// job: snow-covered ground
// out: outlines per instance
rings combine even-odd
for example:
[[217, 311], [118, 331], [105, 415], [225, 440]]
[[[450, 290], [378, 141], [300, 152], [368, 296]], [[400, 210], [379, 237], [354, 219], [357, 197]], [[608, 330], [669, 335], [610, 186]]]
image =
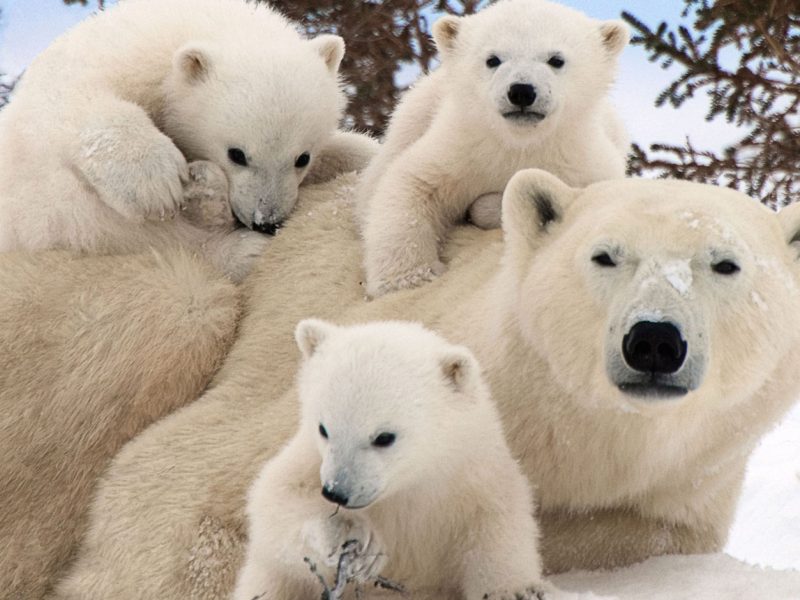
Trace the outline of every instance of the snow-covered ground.
[[563, 600], [587, 600], [613, 598], [621, 600], [800, 600], [800, 403], [775, 430], [765, 437], [751, 458], [741, 499], [728, 544], [723, 555], [657, 557], [638, 565], [614, 572], [570, 573], [554, 578], [554, 582], [559, 588], [577, 595], [565, 594]]
[[[596, 600], [605, 599], [632, 600], [800, 600], [800, 571], [779, 571], [746, 565], [724, 554], [708, 555], [689, 555], [656, 557], [637, 565], [613, 573], [595, 572], [571, 573], [554, 578], [554, 583], [561, 589], [575, 594], [564, 594], [563, 600]], [[556, 600], [562, 600], [557, 594]]]
[[[735, 521], [726, 550], [728, 554], [751, 564], [783, 569], [793, 568], [800, 571], [800, 403], [783, 421], [779, 427], [764, 438], [750, 460], [746, 481]], [[800, 599], [799, 588], [796, 598]]]

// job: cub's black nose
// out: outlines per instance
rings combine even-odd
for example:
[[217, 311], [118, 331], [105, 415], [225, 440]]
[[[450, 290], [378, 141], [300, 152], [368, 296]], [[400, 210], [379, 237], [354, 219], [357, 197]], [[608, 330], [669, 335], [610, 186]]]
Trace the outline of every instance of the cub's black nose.
[[687, 354], [687, 343], [683, 340], [680, 332], [677, 327], [670, 323], [642, 321], [634, 325], [629, 332], [624, 336], [622, 346], [623, 356], [627, 364], [637, 371], [647, 373], [671, 374], [677, 372], [683, 364]]
[[537, 96], [535, 88], [529, 84], [512, 84], [510, 87], [507, 95], [509, 100], [512, 104], [523, 108], [533, 105]]
[[260, 223], [260, 224], [253, 222], [253, 230], [267, 235], [274, 236], [279, 228], [281, 227], [281, 223]]
[[324, 498], [331, 502], [342, 506], [346, 506], [348, 502], [349, 498], [340, 492], [326, 485], [322, 489], [322, 494]]

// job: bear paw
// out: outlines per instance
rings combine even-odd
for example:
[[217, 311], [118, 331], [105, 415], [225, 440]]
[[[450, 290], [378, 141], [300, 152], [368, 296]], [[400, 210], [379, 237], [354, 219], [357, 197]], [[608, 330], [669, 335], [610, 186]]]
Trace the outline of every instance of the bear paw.
[[339, 576], [345, 576], [348, 581], [365, 582], [376, 577], [385, 565], [386, 557], [378, 537], [362, 521], [334, 516], [314, 522], [304, 532], [307, 544], [314, 555], [326, 566], [336, 570]]
[[546, 595], [544, 590], [538, 587], [531, 586], [520, 590], [511, 591], [507, 590], [485, 594], [482, 598], [485, 600], [548, 600], [548, 596]]
[[187, 220], [198, 227], [206, 229], [233, 229], [236, 222], [229, 203], [229, 187], [227, 178], [220, 167], [210, 161], [196, 161], [188, 164], [188, 181], [184, 187], [182, 213]]
[[379, 576], [386, 563], [386, 556], [373, 535], [364, 547], [364, 540], [348, 540], [342, 545], [337, 567], [342, 570], [347, 581], [355, 581], [359, 583], [363, 583], [373, 580]]
[[476, 199], [469, 208], [467, 214], [467, 220], [474, 225], [485, 230], [501, 228], [502, 197], [502, 193], [489, 193], [481, 196]]
[[183, 202], [183, 182], [188, 181], [188, 166], [182, 154], [170, 139], [156, 130], [151, 134], [129, 131], [122, 127], [109, 127], [84, 131], [80, 137], [80, 150], [77, 165], [103, 201], [125, 217], [139, 221], [144, 219], [163, 220], [174, 216]]
[[434, 280], [446, 271], [446, 267], [442, 262], [437, 260], [433, 263], [417, 267], [399, 274], [381, 278], [376, 282], [368, 284], [367, 289], [368, 294], [373, 297], [378, 297], [390, 292], [405, 289], [409, 289], [421, 286], [423, 284]]

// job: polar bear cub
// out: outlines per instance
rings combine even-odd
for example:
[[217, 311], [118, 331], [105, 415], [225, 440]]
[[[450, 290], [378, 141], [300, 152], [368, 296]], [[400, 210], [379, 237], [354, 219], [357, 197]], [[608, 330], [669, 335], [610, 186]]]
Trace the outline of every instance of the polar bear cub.
[[329, 575], [345, 543], [356, 544], [356, 553], [346, 577], [360, 583], [374, 582], [378, 574], [416, 593], [434, 593], [436, 598], [497, 599], [539, 599], [543, 586], [531, 489], [506, 445], [500, 421], [473, 354], [414, 323], [387, 322], [341, 327], [317, 320], [304, 320], [295, 331], [304, 360], [298, 379], [301, 413], [300, 426], [294, 438], [266, 464], [248, 494], [249, 544], [234, 596], [235, 600], [312, 600], [320, 597], [320, 585], [304, 561], [306, 557]]
[[624, 177], [628, 141], [624, 129], [605, 99], [616, 70], [617, 58], [629, 40], [629, 30], [622, 21], [597, 21], [566, 7], [543, 0], [500, 0], [477, 14], [464, 17], [445, 16], [434, 23], [433, 34], [441, 59], [441, 67], [417, 82], [400, 103], [392, 117], [383, 147], [364, 175], [358, 195], [363, 218], [367, 291], [372, 295], [418, 285], [444, 271], [437, 250], [449, 227], [464, 216], [471, 204], [480, 198], [472, 219], [485, 226], [499, 226], [500, 194], [514, 172], [534, 166], [551, 172], [573, 186], [582, 187], [597, 181]]
[[190, 177], [186, 161], [207, 160], [219, 166], [228, 180], [231, 209], [242, 224], [265, 233], [273, 233], [294, 207], [300, 183], [333, 152], [336, 165], [349, 150], [359, 156], [370, 155], [371, 142], [361, 136], [336, 132], [346, 102], [337, 76], [345, 45], [338, 36], [322, 35], [308, 41], [299, 35], [293, 23], [266, 5], [233, 0], [127, 0], [73, 28], [37, 57], [21, 80], [11, 103], [0, 113], [0, 251], [20, 249], [71, 248], [93, 252], [125, 251], [166, 238], [192, 234], [186, 220], [172, 218], [184, 206], [183, 186]]

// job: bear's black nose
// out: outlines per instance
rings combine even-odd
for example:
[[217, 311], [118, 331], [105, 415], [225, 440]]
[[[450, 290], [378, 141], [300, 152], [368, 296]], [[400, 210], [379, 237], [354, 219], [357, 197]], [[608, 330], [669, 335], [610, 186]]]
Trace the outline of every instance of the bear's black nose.
[[676, 326], [671, 323], [642, 321], [634, 325], [629, 332], [624, 336], [622, 346], [623, 356], [627, 364], [636, 371], [653, 374], [671, 374], [677, 372], [683, 364], [687, 354], [687, 343], [683, 340], [680, 332]]
[[346, 506], [348, 502], [349, 498], [340, 492], [329, 486], [325, 485], [322, 489], [322, 494], [324, 498], [331, 502], [342, 506]]
[[533, 105], [537, 96], [535, 88], [529, 84], [517, 84], [519, 83], [510, 85], [508, 93], [508, 100], [514, 105], [524, 108]]
[[253, 230], [267, 235], [274, 236], [279, 228], [281, 227], [281, 223], [257, 223], [253, 222]]

